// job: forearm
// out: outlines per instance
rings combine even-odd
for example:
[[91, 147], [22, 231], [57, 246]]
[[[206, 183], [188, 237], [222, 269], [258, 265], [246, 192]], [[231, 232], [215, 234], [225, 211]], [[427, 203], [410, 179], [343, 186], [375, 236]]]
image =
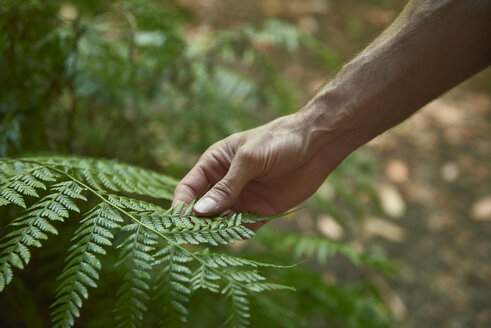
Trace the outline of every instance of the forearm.
[[345, 156], [374, 137], [399, 123], [425, 104], [462, 81], [489, 65], [491, 61], [491, 2], [486, 0], [430, 1], [411, 1], [396, 21], [376, 40], [352, 61], [340, 70], [337, 76], [320, 91], [299, 113], [302, 123], [308, 127], [312, 141], [311, 146], [316, 151], [327, 143], [331, 151], [335, 141], [336, 150]]

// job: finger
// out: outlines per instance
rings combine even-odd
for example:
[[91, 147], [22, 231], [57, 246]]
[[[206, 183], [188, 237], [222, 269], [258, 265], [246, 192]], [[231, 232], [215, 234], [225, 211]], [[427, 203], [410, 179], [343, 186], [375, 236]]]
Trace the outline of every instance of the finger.
[[208, 182], [202, 166], [198, 162], [179, 183], [175, 189], [173, 198], [172, 207], [173, 207], [182, 202], [184, 202], [187, 204], [191, 203], [195, 199], [196, 199], [201, 195], [206, 192], [209, 182]]
[[213, 186], [211, 190], [206, 193], [195, 205], [194, 209], [198, 214], [205, 215], [212, 215], [220, 213], [232, 207], [244, 187], [249, 181], [255, 177], [255, 164], [253, 159], [238, 152], [232, 161], [230, 168], [225, 176]]
[[226, 174], [228, 166], [226, 163], [228, 157], [222, 152], [209, 150], [202, 155], [198, 162], [178, 184], [174, 192], [174, 198], [172, 203], [172, 207], [184, 201], [187, 204], [191, 203], [192, 201], [201, 197], [208, 189], [210, 185], [213, 185], [222, 179]]

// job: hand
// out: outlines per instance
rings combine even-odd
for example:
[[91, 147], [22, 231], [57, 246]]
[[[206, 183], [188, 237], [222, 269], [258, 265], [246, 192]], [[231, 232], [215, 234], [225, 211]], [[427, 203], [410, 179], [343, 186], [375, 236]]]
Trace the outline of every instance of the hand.
[[278, 214], [292, 208], [313, 194], [327, 176], [339, 163], [342, 159], [322, 152], [314, 144], [311, 130], [306, 122], [301, 119], [301, 115], [297, 114], [286, 116], [254, 129], [232, 135], [212, 145], [201, 157], [197, 163], [176, 187], [173, 205], [183, 201], [189, 203], [194, 199], [200, 199], [193, 208], [199, 215], [211, 215], [232, 212], [250, 212], [263, 216]]

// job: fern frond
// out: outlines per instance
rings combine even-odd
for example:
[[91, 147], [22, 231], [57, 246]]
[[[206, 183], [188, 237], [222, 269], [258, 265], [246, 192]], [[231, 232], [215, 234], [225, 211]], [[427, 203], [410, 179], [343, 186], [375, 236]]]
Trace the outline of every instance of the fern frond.
[[87, 287], [96, 288], [101, 266], [99, 256], [107, 254], [103, 247], [112, 245], [113, 234], [107, 229], [113, 229], [118, 228], [123, 220], [120, 215], [105, 203], [101, 203], [86, 214], [81, 222], [81, 226], [76, 230], [72, 239], [75, 243], [70, 247], [66, 265], [62, 273], [58, 278], [60, 284], [56, 291], [56, 298], [54, 303], [50, 306], [55, 308], [52, 313], [55, 328], [62, 327], [71, 327], [74, 323], [74, 318], [79, 316], [79, 310], [82, 306], [83, 300], [88, 298], [88, 292]]
[[290, 290], [294, 291], [296, 289], [291, 287], [290, 287], [279, 284], [273, 283], [261, 282], [257, 282], [259, 283], [252, 283], [247, 285], [246, 288], [251, 291], [255, 292], [259, 292], [275, 290]]
[[231, 282], [222, 290], [222, 294], [225, 294], [230, 303], [230, 315], [227, 321], [227, 326], [233, 328], [243, 328], [249, 326], [250, 310], [249, 301], [247, 293], [242, 287], [242, 286], [233, 282]]
[[188, 310], [185, 305], [188, 301], [191, 293], [190, 282], [191, 271], [187, 265], [193, 258], [181, 249], [175, 246], [170, 245], [157, 252], [155, 255], [156, 260], [155, 265], [163, 264], [162, 268], [157, 277], [155, 288], [155, 300], [160, 304], [165, 304], [162, 307], [162, 316], [160, 321], [161, 327], [169, 326], [173, 327], [178, 326], [187, 321]]
[[59, 221], [63, 222], [69, 215], [69, 210], [79, 212], [78, 208], [70, 198], [84, 198], [81, 194], [82, 188], [72, 182], [66, 182], [53, 185], [50, 190], [55, 192], [44, 197], [27, 209], [25, 214], [14, 220], [9, 226], [16, 229], [3, 237], [0, 246], [0, 292], [11, 281], [13, 274], [11, 270], [11, 265], [21, 269], [29, 263], [31, 255], [29, 249], [30, 246], [41, 247], [41, 241], [49, 238], [46, 233], [57, 234], [59, 233], [52, 223], [54, 221]]
[[46, 186], [44, 182], [54, 182], [56, 174], [50, 170], [42, 166], [36, 164], [19, 162], [8, 160], [0, 164], [0, 206], [12, 203], [20, 206], [24, 208], [26, 207], [25, 201], [23, 196], [28, 196], [39, 197], [36, 189], [41, 189], [45, 190]]
[[157, 236], [140, 225], [133, 223], [123, 227], [122, 230], [130, 233], [126, 239], [118, 246], [121, 250], [119, 256], [119, 260], [115, 266], [122, 268], [124, 282], [119, 289], [116, 294], [118, 298], [115, 307], [116, 319], [118, 323], [118, 327], [141, 327], [143, 318], [143, 314], [147, 309], [145, 304], [150, 298], [148, 295], [150, 277], [150, 272], [155, 259], [151, 254], [154, 250], [157, 243]]
[[194, 291], [200, 289], [206, 289], [214, 293], [218, 293], [220, 285], [214, 281], [220, 280], [221, 276], [214, 272], [209, 269], [208, 265], [203, 264], [192, 274], [191, 283], [191, 289]]
[[112, 204], [117, 207], [126, 209], [138, 212], [153, 211], [153, 212], [160, 211], [166, 211], [161, 207], [157, 205], [140, 200], [135, 199], [118, 195], [108, 194], [107, 200]]
[[0, 191], [0, 195], [2, 204], [5, 205], [11, 203], [15, 204], [24, 208], [26, 208], [26, 205], [23, 197], [15, 190], [11, 188], [5, 188]]
[[265, 280], [265, 277], [261, 275], [255, 270], [241, 271], [243, 270], [239, 271], [234, 272], [234, 271], [230, 272], [230, 278], [236, 282], [253, 283], [263, 280]]
[[357, 251], [349, 246], [329, 239], [322, 236], [310, 235], [303, 235], [292, 233], [278, 233], [266, 230], [262, 237], [261, 241], [268, 247], [275, 247], [282, 250], [290, 249], [294, 257], [298, 259], [305, 257], [311, 258], [315, 257], [319, 263], [324, 264], [334, 255], [339, 254], [350, 260], [353, 264], [358, 266], [363, 265], [369, 266], [377, 270], [386, 274], [392, 274], [398, 271], [391, 262], [384, 258], [371, 256], [366, 253]]
[[28, 158], [27, 160], [53, 167], [74, 175], [77, 178], [83, 181], [95, 189], [99, 191], [109, 190], [119, 192], [133, 193], [172, 200], [173, 190], [177, 184], [177, 181], [169, 177], [141, 168], [108, 160], [97, 160], [73, 157], [60, 157], [50, 158]]
[[169, 236], [174, 239], [176, 243], [188, 243], [196, 245], [206, 243], [210, 244], [214, 246], [231, 244], [238, 240], [249, 239], [254, 235], [254, 232], [242, 225], [241, 221], [227, 220], [218, 220], [215, 221], [207, 220], [200, 224], [196, 223], [190, 226], [177, 226], [171, 230]]
[[[88, 202], [86, 195], [91, 195], [92, 207], [86, 212], [74, 233], [64, 269], [58, 279], [59, 283], [53, 304], [52, 318], [55, 328], [71, 327], [89, 293], [89, 287], [96, 288], [102, 264], [100, 259], [112, 245], [115, 233], [123, 232], [125, 236], [121, 244], [118, 264], [124, 281], [118, 291], [115, 309], [118, 327], [137, 327], [142, 325], [146, 304], [151, 296], [161, 309], [160, 324], [180, 327], [188, 316], [187, 304], [194, 290], [203, 289], [216, 293], [224, 293], [232, 302], [230, 321], [237, 327], [245, 326], [248, 321], [248, 295], [268, 290], [279, 289], [279, 285], [267, 283], [257, 269], [263, 267], [283, 267], [222, 254], [215, 254], [206, 249], [187, 246], [200, 244], [225, 245], [251, 237], [255, 234], [242, 224], [273, 217], [259, 218], [252, 215], [235, 214], [227, 217], [199, 218], [192, 213], [193, 203], [185, 208], [183, 203], [174, 208], [166, 209], [152, 203], [112, 192], [170, 198], [175, 181], [157, 173], [112, 161], [86, 159], [71, 157], [46, 158], [0, 159], [0, 205], [16, 204], [28, 208], [8, 225], [11, 232], [2, 237], [0, 245], [0, 292], [13, 279], [13, 266], [21, 269], [30, 262], [31, 255], [29, 247], [41, 247], [41, 241], [59, 233], [55, 222], [64, 222], [72, 212], [80, 213], [78, 202]], [[33, 197], [40, 199], [28, 206]], [[162, 249], [156, 249], [158, 245], [163, 245]]]
[[[193, 215], [184, 213], [182, 216], [180, 213], [182, 208], [177, 207], [172, 211], [161, 211], [140, 213], [140, 219], [142, 223], [158, 231], [177, 244], [185, 244], [187, 243], [195, 245], [202, 244], [210, 244], [214, 246], [223, 245], [227, 245], [239, 240], [248, 239], [254, 236], [254, 232], [243, 225], [246, 222], [255, 222], [253, 218], [247, 218], [244, 220], [242, 214], [235, 214], [230, 217], [220, 217], [211, 219], [207, 218], [199, 218]], [[187, 207], [192, 208], [192, 205]]]
[[225, 267], [235, 267], [250, 266], [255, 268], [258, 267], [264, 267], [285, 268], [289, 268], [292, 266], [286, 266], [267, 263], [251, 260], [244, 258], [238, 257], [223, 253], [209, 253], [208, 249], [204, 249], [200, 254], [203, 260], [210, 266], [214, 268]]

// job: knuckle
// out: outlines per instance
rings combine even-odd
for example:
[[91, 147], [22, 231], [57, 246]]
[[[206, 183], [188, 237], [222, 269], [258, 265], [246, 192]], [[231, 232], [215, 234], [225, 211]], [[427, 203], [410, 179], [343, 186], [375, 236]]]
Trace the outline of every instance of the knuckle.
[[199, 158], [198, 163], [198, 165], [204, 165], [202, 164], [206, 162], [213, 156], [212, 154], [216, 151], [214, 147], [212, 146], [211, 145], [204, 153], [203, 152]]
[[200, 158], [199, 162], [203, 165], [209, 165], [212, 163], [220, 163], [230, 161], [230, 159], [231, 155], [229, 153], [225, 143], [220, 142], [211, 146]]
[[191, 185], [185, 182], [182, 182], [175, 188], [174, 195], [183, 198], [181, 197], [191, 198], [195, 198], [197, 195], [196, 189]]
[[207, 150], [201, 155], [200, 159], [206, 159], [212, 157], [217, 153], [219, 153], [223, 147], [223, 140], [216, 142], [207, 148]]
[[224, 198], [228, 198], [233, 196], [234, 192], [234, 188], [232, 182], [227, 179], [224, 178], [215, 185], [213, 189], [214, 189], [215, 193]]

